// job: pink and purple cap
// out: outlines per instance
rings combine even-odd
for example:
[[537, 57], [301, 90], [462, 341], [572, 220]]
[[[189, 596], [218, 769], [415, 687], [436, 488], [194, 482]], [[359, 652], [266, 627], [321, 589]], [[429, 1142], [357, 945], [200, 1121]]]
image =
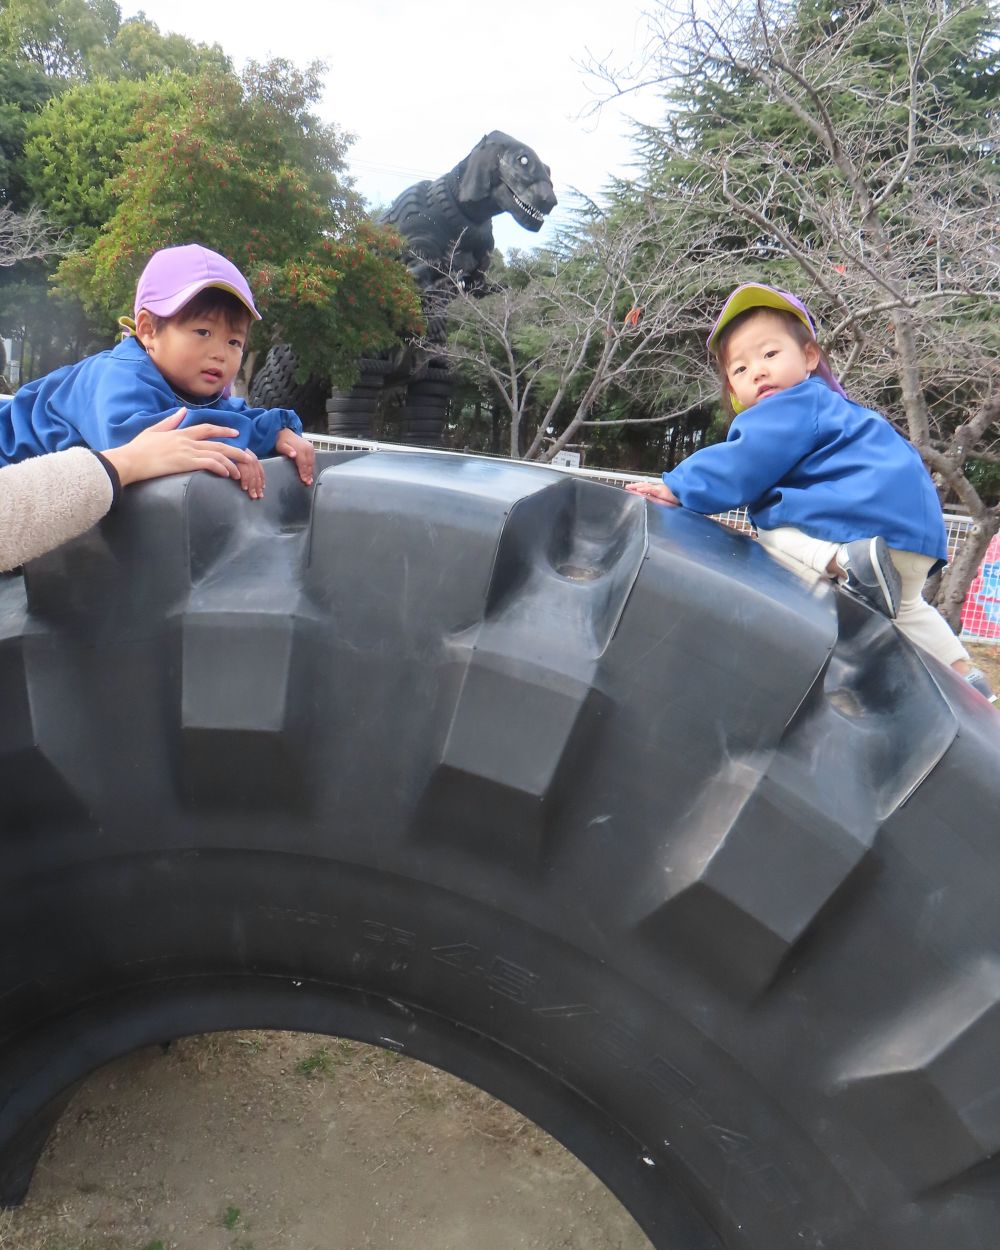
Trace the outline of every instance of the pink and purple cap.
[[135, 317], [143, 307], [157, 316], [169, 317], [176, 313], [203, 289], [217, 287], [227, 291], [240, 300], [254, 319], [261, 320], [246, 279], [233, 263], [216, 252], [197, 244], [191, 244], [162, 249], [153, 254], [139, 278], [135, 300]]
[[[753, 308], [769, 308], [794, 314], [807, 328], [815, 342], [817, 338], [815, 326], [805, 304], [790, 293], [766, 285], [749, 283], [737, 287], [728, 298], [707, 340], [709, 351], [715, 352], [718, 338], [727, 325], [742, 313]], [[826, 385], [844, 398], [848, 398], [843, 388], [832, 372], [825, 359], [821, 359], [814, 372]], [[734, 402], [734, 408], [739, 412], [740, 406]]]

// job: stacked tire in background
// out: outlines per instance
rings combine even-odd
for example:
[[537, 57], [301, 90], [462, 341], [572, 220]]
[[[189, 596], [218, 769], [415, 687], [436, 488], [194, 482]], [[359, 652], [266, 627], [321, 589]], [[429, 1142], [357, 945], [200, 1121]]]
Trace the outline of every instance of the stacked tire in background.
[[[326, 388], [312, 379], [300, 384], [295, 381], [296, 359], [288, 345], [278, 345], [269, 349], [264, 366], [253, 379], [249, 402], [256, 407], [290, 407], [297, 411], [309, 430], [317, 427], [313, 415], [325, 405], [325, 433], [344, 438], [371, 439], [378, 425], [380, 403], [390, 386], [398, 380], [392, 377], [394, 362], [388, 359], [364, 358], [360, 361], [360, 374], [357, 382], [347, 390], [333, 389], [325, 399]], [[453, 385], [447, 364], [430, 361], [423, 364], [407, 387], [397, 387], [404, 404], [398, 414], [401, 441], [418, 446], [441, 447]]]
[[372, 437], [380, 397], [384, 387], [388, 363], [380, 360], [367, 358], [360, 361], [361, 373], [356, 384], [348, 390], [333, 390], [326, 403], [327, 423], [327, 433], [335, 436], [364, 439]]
[[453, 384], [448, 366], [427, 363], [407, 386], [405, 405], [403, 409], [403, 437], [406, 442], [417, 446], [436, 447], [442, 444], [449, 402], [453, 391]]

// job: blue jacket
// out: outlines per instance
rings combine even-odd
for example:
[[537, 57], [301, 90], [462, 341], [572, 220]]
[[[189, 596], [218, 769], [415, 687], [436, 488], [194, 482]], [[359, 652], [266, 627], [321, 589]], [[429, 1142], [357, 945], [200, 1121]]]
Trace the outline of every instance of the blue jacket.
[[947, 560], [946, 533], [936, 489], [916, 449], [881, 415], [842, 398], [819, 379], [813, 378], [766, 398], [736, 417], [725, 442], [695, 452], [662, 478], [685, 508], [708, 515], [746, 506], [754, 526], [764, 529], [792, 526], [815, 538], [840, 542], [881, 535], [891, 547]]
[[238, 438], [223, 440], [263, 456], [273, 454], [276, 439], [282, 427], [301, 433], [302, 423], [292, 410], [249, 408], [243, 399], [217, 398], [199, 406], [176, 395], [135, 337], [127, 337], [113, 349], [56, 370], [19, 388], [14, 396], [0, 402], [0, 466], [25, 460], [30, 457], [81, 445], [100, 450], [121, 446], [145, 429], [184, 406], [190, 409], [182, 424], [186, 426], [213, 423], [238, 429]]

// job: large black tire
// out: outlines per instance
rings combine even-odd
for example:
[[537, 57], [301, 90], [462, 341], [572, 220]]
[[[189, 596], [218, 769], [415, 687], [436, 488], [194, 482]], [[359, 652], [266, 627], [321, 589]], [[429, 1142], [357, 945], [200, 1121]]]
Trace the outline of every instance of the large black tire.
[[262, 503], [206, 474], [129, 489], [119, 513], [79, 540], [0, 581], [0, 826], [4, 839], [0, 932], [0, 1193], [18, 1201], [49, 1127], [75, 1082], [111, 1057], [172, 1036], [232, 1027], [300, 1029], [372, 1041], [449, 1069], [524, 1110], [580, 1156], [614, 1190], [661, 1250], [967, 1250], [1000, 1245], [1000, 1100], [995, 1096], [1000, 1017], [1000, 747], [994, 711], [963, 683], [903, 642], [892, 625], [826, 586], [809, 587], [733, 531], [620, 491], [527, 466], [406, 453], [322, 455], [311, 493], [285, 461], [269, 463]]
[[379, 401], [384, 385], [384, 376], [369, 373], [362, 376], [360, 383], [348, 391], [334, 391], [326, 402], [327, 432], [335, 436], [368, 438], [372, 437], [379, 406]]
[[373, 439], [374, 423], [372, 417], [352, 414], [329, 413], [327, 420], [327, 433], [335, 437], [361, 439]]
[[266, 408], [283, 407], [295, 410], [302, 420], [306, 429], [321, 429], [323, 425], [323, 406], [329, 391], [328, 385], [311, 377], [302, 383], [295, 380], [297, 361], [290, 345], [278, 344], [270, 348], [261, 367], [252, 378], [247, 401], [253, 406]]

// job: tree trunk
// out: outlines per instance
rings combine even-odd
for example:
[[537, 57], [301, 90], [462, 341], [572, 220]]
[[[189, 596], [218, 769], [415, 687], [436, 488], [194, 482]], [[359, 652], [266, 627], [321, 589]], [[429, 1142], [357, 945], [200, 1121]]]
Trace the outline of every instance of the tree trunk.
[[[941, 578], [934, 601], [935, 605], [956, 633], [960, 632], [962, 607], [970, 585], [975, 577], [990, 540], [1000, 527], [1000, 515], [984, 505], [963, 471], [961, 449], [956, 449], [949, 457], [961, 479], [960, 495], [969, 512], [973, 523], [963, 539], [956, 556]], [[894, 318], [901, 396], [911, 442], [920, 450], [926, 450], [930, 443], [930, 420], [921, 379], [919, 352], [913, 332], [911, 317], [908, 312], [899, 309]]]
[[254, 350], [247, 353], [232, 387], [232, 396], [240, 398], [247, 398], [249, 394], [249, 386], [255, 370], [259, 352]]
[[492, 453], [498, 457], [501, 453], [501, 425], [502, 411], [499, 403], [495, 402], [491, 406], [491, 436], [490, 449]]

